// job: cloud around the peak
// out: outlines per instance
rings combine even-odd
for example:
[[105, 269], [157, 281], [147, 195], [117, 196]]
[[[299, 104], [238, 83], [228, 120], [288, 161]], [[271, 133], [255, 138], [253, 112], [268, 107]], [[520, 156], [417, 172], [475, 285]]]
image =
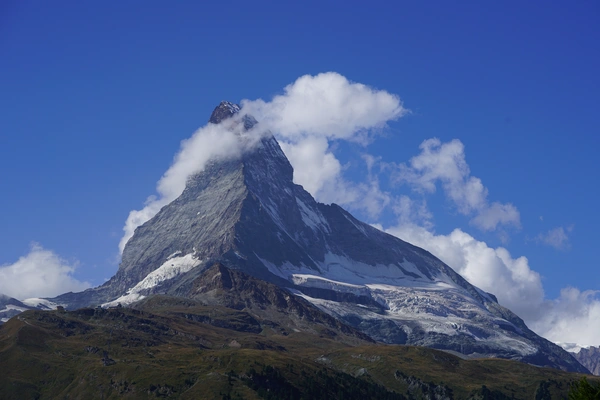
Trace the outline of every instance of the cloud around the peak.
[[464, 144], [458, 138], [443, 144], [437, 137], [423, 141], [420, 147], [421, 153], [414, 157], [407, 163], [399, 165], [395, 175], [395, 181], [408, 184], [417, 192], [426, 193], [431, 193], [436, 191], [438, 184], [440, 184], [446, 196], [461, 214], [471, 217], [471, 224], [485, 231], [491, 231], [502, 225], [520, 227], [520, 215], [516, 207], [510, 203], [488, 202], [488, 190], [479, 178], [472, 176], [465, 157]]
[[243, 127], [236, 119], [218, 124], [208, 124], [199, 129], [189, 138], [182, 141], [179, 152], [175, 156], [171, 165], [157, 183], [157, 194], [149, 196], [141, 210], [132, 210], [129, 214], [123, 229], [124, 233], [119, 244], [119, 249], [122, 254], [127, 241], [133, 236], [135, 229], [153, 217], [164, 206], [177, 198], [183, 191], [189, 177], [203, 170], [209, 160], [218, 158], [222, 159], [239, 156], [243, 152], [245, 147], [251, 147], [254, 141], [240, 141], [238, 136]]
[[0, 293], [22, 300], [33, 297], [52, 297], [71, 291], [75, 292], [84, 290], [92, 286], [87, 282], [80, 281], [73, 276], [76, 268], [76, 262], [70, 262], [62, 258], [52, 251], [45, 249], [37, 243], [31, 245], [30, 252], [13, 263], [0, 266]]
[[546, 299], [540, 274], [532, 269], [527, 258], [522, 256], [514, 258], [506, 248], [501, 247], [493, 248], [460, 229], [456, 229], [447, 235], [437, 235], [421, 227], [411, 224], [405, 224], [390, 228], [387, 232], [413, 244], [422, 247], [438, 257], [471, 283], [480, 288], [497, 296], [499, 303], [519, 315], [533, 331], [554, 342], [570, 342], [591, 345], [600, 345], [600, 298], [595, 291], [581, 291], [571, 287], [564, 288], [557, 299]]
[[[352, 82], [340, 74], [329, 72], [313, 76], [305, 75], [285, 87], [282, 94], [274, 96], [271, 101], [257, 100], [243, 100], [240, 115], [253, 115], [259, 122], [252, 135], [259, 137], [268, 130], [275, 135], [294, 168], [294, 181], [302, 185], [318, 200], [365, 208], [371, 214], [376, 215], [386, 198], [372, 182], [366, 185], [349, 182], [343, 178], [344, 167], [331, 151], [331, 141], [344, 140], [367, 144], [374, 132], [384, 128], [387, 122], [399, 118], [407, 113], [398, 96], [358, 83]], [[150, 219], [165, 205], [177, 198], [183, 191], [188, 178], [192, 175], [201, 171], [209, 160], [238, 156], [251, 146], [240, 142], [235, 133], [242, 125], [226, 120], [219, 124], [208, 124], [197, 130], [189, 139], [182, 141], [180, 149], [169, 168], [157, 183], [156, 194], [149, 197], [142, 209], [130, 212], [123, 229], [124, 234], [119, 243], [121, 253], [137, 227]], [[362, 199], [367, 199], [363, 206]]]
[[262, 124], [267, 125], [275, 134], [292, 142], [297, 142], [308, 136], [323, 137], [329, 139], [344, 139], [358, 141], [368, 140], [370, 130], [384, 127], [388, 121], [397, 119], [407, 113], [398, 96], [360, 83], [354, 83], [336, 72], [329, 72], [316, 75], [305, 75], [285, 87], [283, 94], [274, 96], [272, 100], [267, 102], [260, 100], [242, 100], [242, 111], [252, 115]]
[[337, 140], [344, 140], [365, 145], [369, 143], [377, 132], [384, 128], [389, 121], [397, 120], [408, 113], [398, 96], [383, 90], [378, 90], [364, 84], [352, 82], [338, 73], [328, 72], [313, 76], [305, 75], [285, 87], [283, 93], [266, 102], [262, 100], [242, 100], [242, 112], [255, 116], [261, 125], [275, 134], [294, 169], [294, 181], [301, 185], [319, 201], [327, 203], [334, 202], [355, 209], [363, 209], [370, 217], [376, 217], [389, 202], [388, 196], [380, 190], [376, 178], [370, 179], [368, 183], [359, 184], [349, 181], [343, 177], [344, 167], [336, 157], [331, 148], [331, 144]]

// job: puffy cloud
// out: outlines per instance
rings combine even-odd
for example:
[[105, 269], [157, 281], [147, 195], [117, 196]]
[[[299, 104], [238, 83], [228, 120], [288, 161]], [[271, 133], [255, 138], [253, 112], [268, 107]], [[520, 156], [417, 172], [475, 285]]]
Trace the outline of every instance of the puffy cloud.
[[425, 141], [420, 145], [421, 153], [410, 160], [408, 164], [401, 164], [396, 172], [395, 181], [407, 183], [412, 186], [414, 190], [424, 193], [431, 193], [436, 191], [437, 183], [440, 182], [446, 195], [462, 215], [475, 215], [471, 220], [472, 224], [485, 231], [495, 230], [499, 225], [507, 225], [520, 226], [520, 216], [518, 210], [511, 204], [503, 204], [495, 202], [490, 205], [487, 199], [488, 190], [479, 178], [472, 176], [465, 158], [464, 146], [461, 141], [456, 139], [443, 144], [437, 137]]
[[357, 141], [367, 140], [371, 129], [384, 127], [386, 122], [400, 117], [407, 112], [397, 96], [382, 90], [377, 90], [363, 84], [350, 82], [343, 76], [332, 71], [314, 76], [308, 75], [303, 76], [284, 88], [284, 93], [276, 96], [269, 102], [261, 100], [242, 100], [242, 111], [251, 115], [278, 135], [292, 142], [297, 142], [308, 136], [323, 137], [329, 139], [343, 139]]
[[[401, 117], [408, 112], [403, 106], [398, 96], [358, 83], [351, 82], [341, 75], [333, 72], [315, 75], [306, 75], [299, 78], [293, 83], [285, 87], [283, 94], [275, 96], [269, 103], [262, 100], [242, 100], [242, 112], [255, 116], [262, 126], [274, 133], [294, 168], [294, 181], [301, 185], [319, 201], [327, 203], [337, 203], [355, 209], [362, 209], [371, 217], [376, 217], [390, 202], [390, 196], [381, 190], [376, 176], [370, 174], [367, 183], [354, 183], [343, 178], [344, 167], [331, 150], [331, 141], [346, 140], [366, 145], [372, 138], [373, 133], [385, 127], [387, 122]], [[365, 159], [370, 170], [369, 160]]]
[[[367, 184], [355, 184], [343, 178], [343, 167], [331, 150], [330, 142], [336, 140], [347, 140], [364, 144], [368, 143], [373, 132], [385, 127], [386, 122], [397, 119], [406, 113], [398, 97], [385, 91], [377, 90], [363, 84], [350, 82], [340, 74], [329, 72], [314, 76], [305, 75], [285, 87], [283, 93], [266, 102], [262, 100], [243, 100], [240, 115], [253, 115], [260, 123], [250, 136], [255, 139], [269, 130], [276, 136], [294, 168], [294, 181], [302, 185], [320, 201], [337, 203], [365, 209], [371, 215], [377, 215], [387, 198], [374, 179]], [[164, 206], [179, 196], [183, 192], [188, 177], [201, 171], [209, 160], [238, 156], [254, 143], [250, 138], [245, 144], [237, 140], [236, 133], [241, 135], [241, 125], [234, 119], [225, 121], [218, 125], [210, 124], [201, 128], [190, 138], [182, 142], [181, 147], [172, 164], [157, 184], [157, 194], [149, 197], [143, 209], [131, 211], [123, 228], [124, 233], [119, 245], [121, 253], [136, 228], [151, 218]]]
[[15, 263], [0, 266], [0, 293], [22, 300], [33, 297], [52, 297], [70, 291], [81, 291], [91, 286], [88, 282], [82, 282], [73, 277], [76, 268], [76, 264], [63, 259], [50, 250], [46, 250], [38, 244], [33, 243], [28, 254], [19, 258]]
[[[294, 144], [282, 141], [280, 145], [294, 168], [294, 181], [302, 185], [307, 191], [316, 196], [325, 197], [332, 197], [332, 192], [336, 192], [340, 184], [339, 180], [342, 172], [342, 166], [338, 159], [329, 151], [329, 143], [325, 137], [309, 137]], [[343, 189], [341, 197], [353, 200], [355, 196]], [[332, 190], [332, 185], [336, 188]]]
[[569, 234], [573, 229], [573, 225], [567, 228], [559, 227], [552, 229], [545, 233], [541, 233], [537, 236], [535, 240], [540, 243], [553, 247], [559, 250], [566, 250], [570, 248], [569, 238]]
[[421, 227], [409, 223], [388, 229], [387, 232], [413, 244], [424, 248], [438, 257], [474, 285], [497, 296], [499, 303], [508, 308], [524, 319], [528, 326], [537, 333], [555, 342], [573, 342], [586, 345], [600, 345], [600, 300], [596, 291], [581, 292], [574, 288], [563, 288], [560, 296], [553, 300], [546, 300], [540, 274], [530, 268], [528, 259], [524, 256], [513, 258], [509, 251], [503, 247], [491, 248], [485, 242], [479, 241], [459, 228], [446, 235], [436, 235]]
[[572, 287], [568, 287], [561, 290], [560, 296], [556, 299], [544, 302], [539, 311], [538, 319], [531, 321], [530, 327], [537, 332], [543, 332], [543, 336], [552, 341], [564, 343], [575, 343], [585, 346], [593, 345], [597, 347], [600, 343], [600, 299], [598, 291], [581, 291]]
[[511, 225], [520, 226], [520, 214], [516, 207], [509, 203], [505, 204], [495, 202], [490, 205], [486, 205], [481, 208], [476, 216], [470, 221], [476, 226], [485, 231], [495, 230], [498, 225]]
[[527, 319], [534, 316], [544, 297], [544, 293], [539, 274], [529, 268], [527, 257], [512, 258], [509, 252], [504, 247], [490, 248], [485, 242], [479, 241], [460, 229], [455, 229], [448, 235], [435, 235], [423, 228], [415, 225], [403, 225], [389, 229], [388, 232], [433, 253], [471, 283], [484, 290], [496, 294], [500, 303], [512, 310], [522, 317]]

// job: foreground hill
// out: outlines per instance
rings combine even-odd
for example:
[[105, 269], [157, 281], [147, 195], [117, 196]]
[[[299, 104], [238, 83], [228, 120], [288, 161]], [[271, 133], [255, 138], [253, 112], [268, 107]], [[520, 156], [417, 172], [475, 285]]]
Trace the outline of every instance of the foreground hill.
[[[86, 308], [74, 311], [26, 311], [0, 326], [0, 397], [4, 399], [48, 398], [117, 399], [121, 398], [258, 399], [536, 399], [565, 398], [571, 382], [579, 380], [580, 375], [501, 359], [466, 360], [448, 353], [422, 347], [376, 344], [351, 327], [345, 326], [317, 309], [305, 309], [311, 304], [292, 296], [286, 300], [274, 285], [265, 284], [263, 296], [239, 294], [218, 283], [200, 290], [203, 301], [166, 296], [150, 296], [132, 308]], [[213, 276], [227, 272], [221, 265], [212, 269]], [[228, 306], [218, 305], [210, 297], [224, 299]], [[298, 302], [291, 306], [287, 301]]]

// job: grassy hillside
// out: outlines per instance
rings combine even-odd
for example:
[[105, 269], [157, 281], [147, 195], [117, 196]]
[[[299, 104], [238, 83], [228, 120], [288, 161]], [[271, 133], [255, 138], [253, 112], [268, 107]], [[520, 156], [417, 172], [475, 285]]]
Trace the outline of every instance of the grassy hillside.
[[579, 375], [503, 360], [464, 360], [447, 353], [425, 348], [374, 344], [319, 324], [303, 331], [289, 327], [280, 315], [278, 322], [261, 319], [246, 311], [219, 306], [203, 306], [193, 302], [158, 297], [143, 310], [124, 308], [65, 311], [27, 311], [0, 326], [0, 399], [53, 398], [86, 399], [136, 398], [243, 399], [370, 399], [438, 398], [443, 399], [489, 398], [543, 399], [566, 398], [570, 383], [579, 379]]

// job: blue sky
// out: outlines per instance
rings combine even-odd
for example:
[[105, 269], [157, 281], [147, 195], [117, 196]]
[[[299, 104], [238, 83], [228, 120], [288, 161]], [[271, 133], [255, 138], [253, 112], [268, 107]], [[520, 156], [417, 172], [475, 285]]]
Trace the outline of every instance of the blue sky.
[[[0, 262], [5, 271], [32, 252], [62, 268], [62, 275], [97, 286], [116, 272], [123, 226], [131, 210], [141, 209], [180, 147], [180, 142], [206, 123], [211, 111], [221, 100], [272, 99], [300, 77], [332, 71], [348, 79], [398, 96], [409, 113], [400, 118], [387, 120], [387, 128], [372, 134], [369, 144], [330, 139], [328, 151], [344, 166], [343, 180], [356, 184], [374, 178], [393, 201], [373, 215], [355, 203], [346, 205], [358, 216], [406, 239], [413, 239], [435, 253], [460, 242], [456, 235], [466, 234], [478, 248], [505, 248], [513, 261], [524, 255], [528, 271], [538, 272], [546, 307], [559, 307], [570, 294], [581, 300], [568, 306], [589, 307], [588, 319], [597, 311], [594, 294], [585, 291], [600, 289], [595, 253], [600, 217], [597, 208], [599, 128], [600, 6], [596, 1], [566, 2], [467, 2], [463, 4], [402, 2], [305, 2], [287, 5], [281, 2], [176, 3], [131, 1], [102, 3], [11, 1], [0, 4], [0, 109], [0, 181], [3, 187]], [[441, 146], [459, 141], [469, 173], [452, 182], [434, 178], [435, 192], [424, 190], [422, 176], [415, 178], [410, 159], [422, 154], [420, 144], [437, 137]], [[518, 220], [483, 230], [474, 223], [478, 210], [460, 212], [461, 205], [449, 196], [454, 184], [467, 182], [470, 177], [478, 178], [487, 191], [486, 204], [511, 204], [518, 213]], [[426, 205], [430, 218], [400, 219], [397, 203], [404, 196], [416, 205]], [[548, 326], [559, 322], [530, 320], [555, 340], [573, 341], [573, 331], [550, 332]], [[364, 164], [365, 155], [378, 157], [370, 177]], [[429, 236], [420, 231], [395, 229], [404, 223], [427, 229]], [[467, 275], [479, 261], [473, 259], [470, 266], [451, 265]], [[436, 254], [450, 264], [457, 254]], [[589, 334], [584, 341], [600, 344], [600, 337]], [[578, 288], [579, 294], [560, 293], [566, 287]], [[452, 231], [461, 230], [450, 240]]]

